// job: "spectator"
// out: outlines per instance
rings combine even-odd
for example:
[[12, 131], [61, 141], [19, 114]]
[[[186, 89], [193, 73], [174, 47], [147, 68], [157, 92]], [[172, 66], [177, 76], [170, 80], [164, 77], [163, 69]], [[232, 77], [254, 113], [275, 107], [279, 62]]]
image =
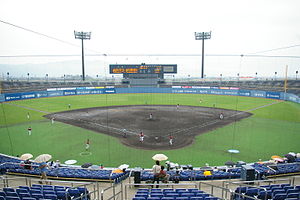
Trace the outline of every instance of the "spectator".
[[167, 171], [164, 171], [164, 166], [161, 166], [161, 169], [158, 175], [160, 181], [161, 179], [163, 183], [167, 183], [169, 180], [170, 175], [165, 172]]
[[[153, 173], [154, 177], [153, 183], [155, 183], [156, 180], [157, 184], [160, 184], [159, 183], [159, 174], [161, 170], [161, 167], [159, 161], [156, 161], [156, 163], [152, 168]], [[156, 187], [158, 188], [158, 185]]]
[[24, 161], [24, 169], [32, 170], [32, 165], [31, 167], [32, 162], [28, 159]]
[[46, 175], [48, 168], [48, 166], [46, 162], [42, 162], [39, 164], [39, 168], [41, 171], [41, 181], [38, 182], [41, 184], [43, 183], [42, 180], [47, 180], [47, 176]]

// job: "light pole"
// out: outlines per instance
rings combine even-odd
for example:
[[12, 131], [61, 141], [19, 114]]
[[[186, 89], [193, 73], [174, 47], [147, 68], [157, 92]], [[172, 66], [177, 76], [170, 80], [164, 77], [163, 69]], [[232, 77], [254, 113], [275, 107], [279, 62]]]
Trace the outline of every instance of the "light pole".
[[298, 71], [296, 71], [296, 81], [297, 79]]
[[45, 77], [47, 83], [48, 81], [48, 74], [46, 74], [46, 79]]
[[9, 72], [7, 72], [7, 81], [9, 81]]
[[74, 31], [75, 39], [81, 39], [82, 47], [82, 80], [85, 81], [85, 77], [84, 64], [84, 49], [83, 40], [90, 40], [91, 36], [91, 32], [82, 32], [82, 31], [80, 32]]
[[275, 71], [275, 81], [276, 79], [277, 71], [276, 73]]
[[63, 76], [64, 82], [65, 84], [65, 73]]
[[220, 74], [220, 80], [222, 83], [222, 74]]
[[27, 80], [29, 83], [29, 75], [31, 74], [27, 73], [28, 78], [27, 76]]
[[256, 74], [256, 81], [258, 79], [257, 76], [258, 73], [256, 71], [255, 76]]
[[211, 39], [211, 31], [209, 32], [195, 32], [195, 40], [202, 40], [202, 69], [201, 78], [204, 78], [204, 40], [209, 39]]

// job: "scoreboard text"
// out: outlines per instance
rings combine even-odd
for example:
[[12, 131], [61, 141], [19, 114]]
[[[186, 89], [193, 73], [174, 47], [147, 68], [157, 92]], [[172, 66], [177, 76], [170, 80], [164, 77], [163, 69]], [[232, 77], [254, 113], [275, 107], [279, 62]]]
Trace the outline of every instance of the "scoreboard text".
[[152, 74], [171, 73], [177, 73], [177, 65], [175, 64], [163, 65], [157, 64], [139, 65], [119, 64], [111, 64], [110, 67], [110, 74]]

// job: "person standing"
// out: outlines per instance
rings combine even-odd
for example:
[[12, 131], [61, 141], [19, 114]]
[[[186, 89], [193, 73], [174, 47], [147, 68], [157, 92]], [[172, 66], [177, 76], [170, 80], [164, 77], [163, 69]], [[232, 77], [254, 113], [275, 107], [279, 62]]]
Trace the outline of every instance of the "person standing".
[[142, 144], [144, 140], [144, 133], [141, 131], [139, 135], [139, 140]]
[[68, 108], [71, 109], [71, 104], [68, 104]]
[[28, 130], [28, 135], [31, 135], [32, 128], [30, 127], [26, 130]]
[[173, 136], [171, 134], [169, 137], [169, 145], [172, 146], [173, 144]]
[[51, 118], [51, 124], [55, 124], [54, 123], [55, 118]]
[[28, 111], [27, 115], [27, 119], [30, 119], [30, 115]]
[[[153, 184], [154, 184], [156, 180], [157, 184], [159, 184], [159, 177], [161, 169], [160, 162], [158, 161], [156, 161], [152, 168], [153, 176], [154, 174]], [[156, 189], [157, 188], [160, 186], [156, 185]]]
[[176, 108], [178, 111], [179, 107], [179, 104], [177, 104]]
[[88, 151], [90, 147], [90, 140], [88, 138], [86, 142], [86, 148], [85, 146], [86, 151]]
[[127, 130], [125, 129], [123, 129], [122, 132], [123, 137], [126, 138], [127, 136]]
[[41, 181], [38, 183], [42, 184], [42, 180], [47, 180], [47, 175], [46, 175], [48, 168], [48, 166], [46, 162], [42, 162], [39, 164], [39, 168], [41, 171]]
[[224, 118], [224, 117], [223, 113], [220, 113], [219, 118], [221, 120], [225, 119]]
[[150, 113], [149, 118], [151, 121], [153, 119], [153, 115], [154, 114]]

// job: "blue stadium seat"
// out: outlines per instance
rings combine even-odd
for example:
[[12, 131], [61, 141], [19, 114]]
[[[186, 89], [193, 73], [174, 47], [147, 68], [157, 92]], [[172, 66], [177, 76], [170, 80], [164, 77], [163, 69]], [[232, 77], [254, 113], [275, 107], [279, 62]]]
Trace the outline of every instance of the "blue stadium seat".
[[148, 200], [146, 198], [142, 197], [135, 197], [131, 200]]
[[20, 189], [26, 189], [29, 193], [30, 187], [26, 186], [25, 186], [19, 186]]
[[10, 196], [13, 197], [11, 196], [15, 197], [19, 197], [17, 193], [15, 192], [5, 192], [6, 194], [6, 196]]
[[57, 191], [56, 194], [58, 199], [65, 200], [66, 200], [70, 199], [70, 195], [69, 197], [68, 192], [64, 191]]
[[46, 199], [57, 200], [57, 195], [51, 194], [45, 194], [44, 197]]
[[265, 199], [266, 195], [267, 197], [267, 199], [271, 199], [272, 197], [272, 191], [270, 190], [266, 190], [268, 191], [260, 191], [257, 197], [259, 199]]
[[22, 200], [37, 200], [35, 198], [29, 197], [23, 197]]
[[189, 200], [189, 197], [177, 197], [174, 199], [179, 200]]
[[169, 192], [173, 192], [174, 194], [174, 189], [166, 188], [168, 189], [163, 189], [163, 193]]
[[256, 188], [249, 188], [251, 189], [247, 189], [245, 194], [249, 196], [253, 196], [252, 197], [258, 194], [259, 190]]
[[19, 196], [22, 200], [24, 198], [31, 197], [30, 193], [26, 192], [28, 193], [19, 193]]
[[15, 196], [6, 196], [5, 199], [8, 200], [20, 200], [20, 198]]
[[42, 193], [31, 193], [31, 197], [35, 198], [37, 200], [45, 198], [44, 197]]
[[149, 195], [145, 193], [139, 193], [135, 194], [135, 197], [142, 197], [146, 199], [147, 199]]
[[157, 197], [150, 197], [146, 200], [161, 200], [161, 198]]
[[183, 192], [185, 193], [180, 193], [180, 196], [185, 197], [190, 197], [195, 196], [195, 193], [191, 193]]
[[7, 194], [3, 191], [0, 191], [0, 196], [1, 196], [5, 197], [6, 195]]
[[48, 194], [55, 195], [57, 193], [53, 190], [43, 190], [43, 194], [45, 195]]
[[177, 193], [166, 193], [165, 196], [168, 197], [178, 197], [180, 195]]
[[5, 197], [0, 195], [0, 200], [5, 200]]
[[281, 193], [277, 194], [273, 197], [273, 200], [285, 200], [287, 196], [286, 194], [279, 194]]
[[161, 200], [175, 200], [175, 198], [173, 197], [162, 197]]
[[4, 192], [15, 192], [15, 189], [14, 188], [6, 187], [2, 189]]
[[290, 193], [296, 193], [300, 192], [298, 189], [288, 189], [287, 191], [288, 195]]
[[191, 197], [190, 200], [204, 200], [204, 197]]
[[218, 198], [216, 197], [205, 197], [205, 199], [203, 200], [218, 200]]
[[76, 198], [76, 197], [80, 197], [81, 195], [78, 189], [68, 189], [67, 191], [71, 197]]
[[300, 199], [300, 193], [289, 193], [288, 195], [287, 193], [287, 198], [296, 198]]

